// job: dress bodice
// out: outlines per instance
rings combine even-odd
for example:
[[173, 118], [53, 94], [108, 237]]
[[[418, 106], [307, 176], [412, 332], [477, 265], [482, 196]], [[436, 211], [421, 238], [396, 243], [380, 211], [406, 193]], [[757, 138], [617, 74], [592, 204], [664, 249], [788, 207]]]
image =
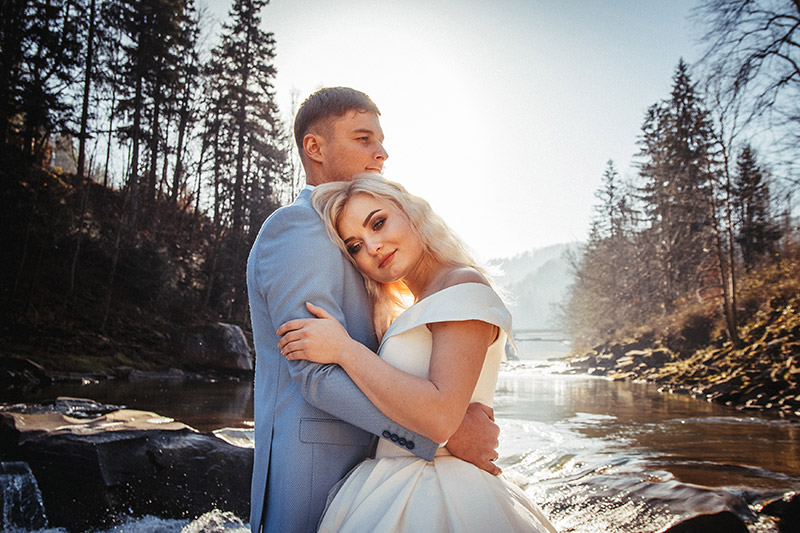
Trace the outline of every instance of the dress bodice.
[[[501, 476], [494, 476], [470, 463], [453, 456], [442, 445], [431, 463], [417, 457], [404, 447], [397, 446], [387, 439], [379, 439], [375, 459], [364, 460], [335, 488], [319, 528], [319, 532], [358, 533], [365, 531], [379, 531], [393, 533], [414, 533], [418, 531], [447, 531], [453, 533], [470, 533], [502, 531], [523, 531], [533, 533], [557, 533], [541, 510], [527, 498], [524, 491]], [[496, 293], [485, 284], [469, 283], [450, 287], [421, 300], [400, 315], [385, 333], [379, 355], [394, 366], [419, 377], [427, 378], [433, 338], [426, 324], [448, 321], [479, 320], [498, 326], [502, 332], [488, 350], [472, 400], [491, 405], [500, 364], [505, 354], [505, 343], [511, 327], [511, 316]]]
[[[421, 300], [403, 312], [391, 325], [384, 335], [379, 351], [379, 356], [395, 367], [418, 377], [427, 378], [432, 351], [433, 337], [426, 324], [449, 321], [480, 320], [497, 326], [501, 329], [497, 339], [489, 346], [480, 375], [471, 399], [489, 406], [493, 405], [493, 397], [500, 365], [505, 356], [505, 346], [511, 327], [511, 315], [499, 297], [490, 286], [478, 283], [466, 283], [448, 287]], [[380, 442], [379, 452], [389, 443]]]

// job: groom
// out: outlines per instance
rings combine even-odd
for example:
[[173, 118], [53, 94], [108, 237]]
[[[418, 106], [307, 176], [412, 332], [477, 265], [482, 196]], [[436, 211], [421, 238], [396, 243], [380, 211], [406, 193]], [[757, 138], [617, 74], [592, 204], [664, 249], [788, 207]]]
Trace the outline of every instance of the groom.
[[[339, 366], [286, 360], [277, 349], [277, 327], [290, 319], [309, 316], [304, 302], [322, 306], [341, 322], [353, 338], [376, 351], [377, 339], [372, 326], [371, 307], [361, 276], [329, 238], [322, 221], [310, 205], [311, 188], [322, 183], [347, 180], [363, 172], [381, 173], [386, 157], [378, 108], [364, 93], [348, 88], [325, 88], [313, 94], [301, 105], [295, 120], [294, 133], [308, 184], [293, 204], [275, 212], [265, 222], [253, 246], [247, 265], [247, 280], [256, 357], [255, 392], [254, 398], [255, 442], [250, 521], [252, 532], [302, 532], [315, 530], [331, 487], [374, 449], [374, 436], [385, 438], [427, 460], [432, 460], [438, 444], [393, 422], [374, 407]], [[500, 472], [495, 465], [498, 431], [488, 407], [472, 403], [460, 428], [446, 444], [451, 453], [492, 473]]]

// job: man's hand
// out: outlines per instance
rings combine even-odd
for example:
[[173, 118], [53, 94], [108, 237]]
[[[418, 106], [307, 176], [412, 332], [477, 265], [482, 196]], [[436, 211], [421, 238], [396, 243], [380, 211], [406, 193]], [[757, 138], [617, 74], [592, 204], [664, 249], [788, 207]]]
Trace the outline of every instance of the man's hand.
[[487, 406], [476, 402], [470, 404], [460, 426], [447, 442], [446, 447], [454, 456], [471, 463], [493, 475], [501, 474], [502, 470], [494, 464], [498, 457], [496, 449], [499, 444], [499, 428], [494, 421], [493, 410]]

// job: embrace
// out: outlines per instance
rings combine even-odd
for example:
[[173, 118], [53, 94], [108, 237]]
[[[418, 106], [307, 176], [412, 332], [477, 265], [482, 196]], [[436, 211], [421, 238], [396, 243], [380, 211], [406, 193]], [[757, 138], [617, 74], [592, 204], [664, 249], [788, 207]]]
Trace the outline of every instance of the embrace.
[[554, 532], [553, 526], [522, 490], [504, 478], [495, 464], [498, 432], [490, 406], [512, 318], [486, 275], [447, 226], [422, 199], [380, 176], [387, 154], [377, 106], [360, 91], [341, 87], [318, 90], [301, 105], [293, 129], [308, 183], [294, 203], [273, 213], [262, 226], [247, 263], [247, 280], [256, 355], [255, 396], [255, 446], [250, 523], [253, 532], [353, 531], [454, 532], [509, 531]]

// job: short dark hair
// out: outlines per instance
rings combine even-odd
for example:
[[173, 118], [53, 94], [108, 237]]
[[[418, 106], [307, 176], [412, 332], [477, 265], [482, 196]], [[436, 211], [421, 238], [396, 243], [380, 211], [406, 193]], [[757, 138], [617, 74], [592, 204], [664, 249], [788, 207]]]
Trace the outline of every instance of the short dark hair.
[[374, 102], [363, 92], [347, 87], [328, 87], [319, 90], [309, 96], [301, 105], [296, 115], [294, 125], [294, 134], [299, 153], [303, 154], [303, 139], [311, 131], [313, 127], [334, 117], [340, 117], [349, 111], [354, 110], [362, 112], [372, 112], [380, 116], [380, 111]]

